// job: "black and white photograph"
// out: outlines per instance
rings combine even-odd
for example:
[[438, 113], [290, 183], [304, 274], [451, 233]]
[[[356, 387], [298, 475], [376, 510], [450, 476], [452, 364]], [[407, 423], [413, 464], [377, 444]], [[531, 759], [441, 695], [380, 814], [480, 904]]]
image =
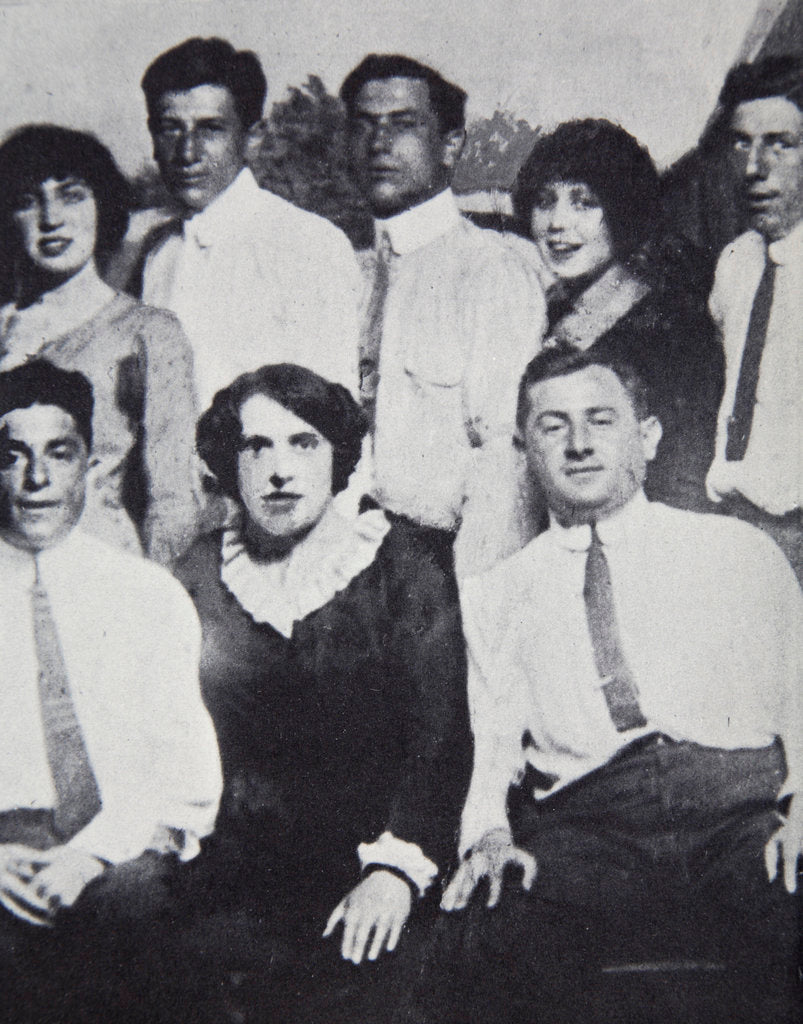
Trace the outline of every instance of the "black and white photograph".
[[801, 1024], [803, 1003], [803, 0], [466, 0], [448, 5], [344, 0], [0, 0], [0, 1024]]

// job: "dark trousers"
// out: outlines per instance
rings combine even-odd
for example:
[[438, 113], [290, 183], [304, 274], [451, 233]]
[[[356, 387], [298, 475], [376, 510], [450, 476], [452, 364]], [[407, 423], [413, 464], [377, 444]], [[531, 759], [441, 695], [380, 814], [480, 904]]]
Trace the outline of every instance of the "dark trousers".
[[54, 928], [40, 927], [21, 921], [0, 907], [0, 1020], [17, 1024], [99, 1024], [108, 1020], [120, 1024], [154, 1024], [164, 1021], [190, 1020], [182, 994], [188, 990], [184, 965], [171, 961], [169, 939], [184, 901], [179, 892], [180, 869], [176, 857], [147, 853], [134, 860], [111, 868], [87, 886], [73, 907], [59, 911]]
[[[710, 976], [723, 986], [701, 1021], [746, 1022], [797, 1020], [795, 977], [798, 937], [797, 902], [779, 883], [769, 884], [764, 865], [764, 846], [780, 822], [776, 802], [786, 769], [780, 744], [761, 750], [724, 751], [652, 737], [633, 745], [604, 767], [537, 803], [526, 791], [512, 792], [510, 814], [516, 843], [534, 854], [539, 869], [530, 894], [520, 888], [518, 878], [508, 877], [499, 907], [488, 911], [481, 892], [464, 912], [442, 914], [420, 959], [419, 980], [396, 1016], [397, 1022], [545, 1022], [631, 1019], [606, 1009], [598, 1018], [597, 988], [605, 983], [605, 968], [625, 961], [697, 961], [727, 970]], [[642, 1004], [638, 1024], [662, 1017]]]

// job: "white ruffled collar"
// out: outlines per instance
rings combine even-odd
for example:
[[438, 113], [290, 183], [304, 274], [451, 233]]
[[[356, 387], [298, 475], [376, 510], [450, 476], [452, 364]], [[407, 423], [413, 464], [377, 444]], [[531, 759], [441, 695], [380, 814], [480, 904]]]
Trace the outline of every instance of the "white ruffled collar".
[[318, 524], [283, 560], [276, 562], [259, 562], [247, 549], [237, 526], [224, 530], [221, 548], [221, 580], [226, 588], [255, 622], [268, 624], [289, 639], [292, 635], [294, 624], [326, 604], [373, 562], [390, 525], [382, 510], [371, 510], [349, 520], [330, 507]]

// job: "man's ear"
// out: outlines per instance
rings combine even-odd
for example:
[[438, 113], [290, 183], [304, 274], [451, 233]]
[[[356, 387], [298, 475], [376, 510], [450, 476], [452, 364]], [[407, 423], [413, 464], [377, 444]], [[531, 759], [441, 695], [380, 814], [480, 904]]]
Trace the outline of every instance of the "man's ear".
[[444, 133], [443, 142], [441, 164], [450, 171], [456, 166], [464, 147], [466, 139], [466, 133], [464, 129], [458, 129]]
[[517, 428], [512, 435], [512, 444], [515, 451], [523, 453], [525, 450], [525, 443], [523, 438]]
[[268, 124], [266, 119], [259, 119], [248, 128], [245, 135], [245, 143], [244, 147], [246, 162], [250, 163], [253, 158], [257, 155], [263, 141], [268, 131]]
[[663, 429], [661, 424], [656, 416], [652, 415], [640, 421], [639, 425], [641, 438], [642, 450], [646, 461], [649, 462], [655, 458], [658, 446], [663, 434]]

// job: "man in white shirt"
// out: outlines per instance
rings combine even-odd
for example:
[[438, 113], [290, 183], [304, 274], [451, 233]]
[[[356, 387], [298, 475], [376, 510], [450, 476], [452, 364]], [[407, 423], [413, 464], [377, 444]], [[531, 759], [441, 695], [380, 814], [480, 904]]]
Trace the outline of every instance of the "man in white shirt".
[[[732, 519], [683, 511], [647, 501], [642, 490], [647, 462], [655, 455], [662, 428], [646, 407], [645, 387], [631, 368], [603, 357], [556, 348], [533, 359], [522, 381], [517, 419], [519, 441], [550, 510], [550, 529], [489, 572], [462, 582], [461, 603], [469, 654], [469, 698], [475, 745], [473, 777], [462, 818], [460, 848], [463, 860], [441, 900], [446, 919], [418, 994], [424, 1009], [404, 1020], [470, 1021], [594, 1020], [593, 971], [621, 957], [648, 964], [658, 956], [727, 964], [725, 999], [706, 1020], [785, 1021], [794, 1007], [797, 863], [803, 844], [800, 653], [803, 636], [803, 598], [793, 574], [778, 548], [758, 530]], [[488, 910], [470, 898], [482, 880], [489, 882]], [[519, 868], [521, 885], [503, 877], [510, 866]]]
[[83, 983], [112, 985], [112, 963], [123, 963], [136, 947], [137, 927], [157, 914], [171, 913], [170, 882], [179, 862], [193, 858], [214, 824], [222, 782], [215, 734], [199, 692], [200, 628], [190, 598], [164, 569], [84, 535], [76, 525], [83, 509], [91, 439], [92, 390], [85, 377], [37, 360], [0, 375], [0, 661], [5, 669], [0, 704], [3, 737], [0, 776], [0, 943], [5, 1004], [13, 1020], [76, 1019], [62, 1001], [83, 992]]
[[[347, 76], [339, 92], [347, 107], [351, 171], [375, 218], [375, 251], [369, 263], [361, 346], [361, 398], [373, 421], [374, 497], [383, 508], [428, 529], [450, 556], [451, 541], [459, 527], [458, 555], [465, 571], [482, 568], [521, 544], [511, 491], [516, 482], [510, 438], [517, 382], [527, 362], [538, 349], [545, 331], [545, 304], [534, 255], [530, 261], [495, 232], [480, 229], [461, 216], [450, 185], [465, 139], [465, 93], [432, 69], [401, 55], [369, 55]], [[503, 526], [502, 513], [511, 517]]]
[[708, 495], [725, 510], [767, 531], [783, 549], [797, 574], [803, 580], [803, 465], [800, 442], [803, 418], [801, 361], [803, 357], [803, 63], [796, 57], [770, 57], [754, 64], [740, 64], [729, 73], [719, 99], [730, 136], [732, 163], [749, 230], [727, 245], [720, 256], [709, 306], [721, 332], [726, 356], [726, 385], [719, 416], [715, 457], [707, 478]]
[[157, 57], [142, 78], [155, 157], [165, 185], [182, 212], [182, 217], [160, 233], [144, 264], [142, 297], [147, 303], [176, 312], [192, 345], [201, 407], [208, 407], [214, 394], [240, 374], [268, 363], [290, 362], [302, 365], [355, 391], [357, 379], [358, 304], [359, 272], [351, 246], [343, 233], [327, 221], [259, 188], [245, 161], [248, 146], [258, 137], [267, 86], [258, 58], [250, 51], [238, 52], [225, 40], [192, 38]]

